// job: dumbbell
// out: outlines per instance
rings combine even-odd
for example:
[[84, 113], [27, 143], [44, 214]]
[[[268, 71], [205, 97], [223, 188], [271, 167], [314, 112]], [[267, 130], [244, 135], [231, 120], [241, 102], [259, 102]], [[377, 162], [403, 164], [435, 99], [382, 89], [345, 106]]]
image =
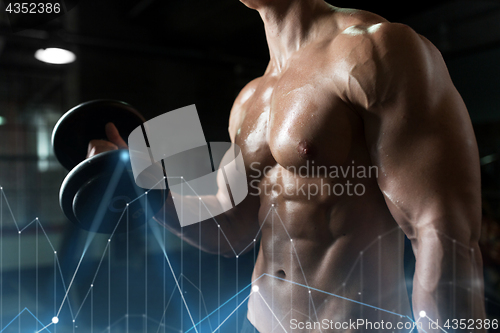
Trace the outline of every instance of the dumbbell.
[[134, 180], [128, 151], [123, 149], [104, 152], [87, 159], [86, 158], [89, 141], [96, 139], [106, 139], [105, 126], [108, 122], [114, 123], [121, 136], [126, 140], [131, 132], [146, 121], [143, 116], [127, 103], [111, 100], [95, 100], [78, 105], [67, 112], [61, 117], [55, 126], [52, 135], [52, 143], [55, 155], [59, 162], [70, 171], [63, 181], [60, 189], [59, 198], [61, 209], [68, 219], [83, 229], [99, 233], [126, 232], [142, 225], [160, 210], [166, 198], [167, 190], [145, 190], [137, 186]]

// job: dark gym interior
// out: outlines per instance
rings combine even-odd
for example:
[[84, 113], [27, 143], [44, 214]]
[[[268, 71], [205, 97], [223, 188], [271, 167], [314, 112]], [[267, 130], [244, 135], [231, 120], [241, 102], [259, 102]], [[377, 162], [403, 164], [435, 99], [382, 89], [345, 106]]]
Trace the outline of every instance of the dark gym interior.
[[[0, 199], [1, 204], [0, 253], [0, 332], [38, 332], [57, 314], [62, 323], [46, 328], [52, 332], [186, 332], [191, 326], [191, 314], [197, 322], [229, 299], [206, 325], [210, 333], [243, 299], [243, 294], [231, 298], [249, 284], [256, 250], [236, 260], [206, 254], [162, 230], [173, 271], [186, 294], [180, 298], [169, 265], [151, 233], [140, 228], [128, 234], [117, 235], [109, 247], [107, 235], [92, 236], [67, 221], [59, 206], [59, 188], [67, 171], [57, 161], [51, 147], [51, 130], [61, 115], [77, 104], [94, 99], [115, 99], [130, 103], [148, 119], [187, 105], [196, 104], [207, 141], [228, 141], [228, 115], [235, 97], [244, 85], [264, 72], [269, 56], [262, 22], [257, 12], [247, 8], [237, 0], [204, 1], [200, 0], [82, 0], [66, 2], [68, 12], [48, 22], [27, 27], [20, 17], [8, 17], [5, 11], [7, 1], [0, 1]], [[330, 0], [331, 5], [372, 11], [391, 21], [405, 23], [434, 43], [442, 53], [456, 87], [464, 99], [473, 122], [481, 156], [483, 207], [483, 224], [481, 240], [485, 279], [486, 308], [489, 318], [500, 318], [500, 0], [442, 0], [411, 2], [387, 1]], [[76, 62], [64, 65], [50, 65], [35, 59], [35, 50], [53, 46], [63, 47], [76, 53]], [[244, 304], [225, 324], [226, 332], [236, 332], [245, 314]], [[59, 309], [75, 271], [78, 270], [64, 305]], [[193, 314], [185, 310], [184, 301], [192, 304]], [[411, 274], [411, 255], [408, 269]], [[93, 242], [86, 248], [89, 238]]]

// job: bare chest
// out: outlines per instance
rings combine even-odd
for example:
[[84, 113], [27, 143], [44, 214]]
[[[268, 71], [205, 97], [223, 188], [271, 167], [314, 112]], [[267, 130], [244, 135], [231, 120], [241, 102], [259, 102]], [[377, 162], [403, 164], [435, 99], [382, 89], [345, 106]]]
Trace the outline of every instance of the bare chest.
[[250, 172], [254, 172], [278, 165], [285, 168], [298, 168], [304, 165], [328, 166], [341, 165], [349, 161], [354, 147], [359, 136], [361, 125], [357, 115], [334, 93], [329, 80], [316, 70], [289, 70], [280, 77], [273, 77], [263, 80], [254, 93], [242, 106], [235, 138], [236, 142], [241, 148], [246, 165]]

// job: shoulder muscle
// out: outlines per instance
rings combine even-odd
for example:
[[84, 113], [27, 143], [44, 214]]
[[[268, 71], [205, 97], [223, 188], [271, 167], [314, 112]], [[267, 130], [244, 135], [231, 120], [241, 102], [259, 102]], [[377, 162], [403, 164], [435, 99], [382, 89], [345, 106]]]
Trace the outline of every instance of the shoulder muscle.
[[344, 30], [342, 38], [349, 48], [345, 58], [346, 68], [346, 97], [352, 104], [365, 110], [373, 109], [396, 98], [399, 93], [407, 94], [410, 89], [420, 89], [424, 91], [433, 91], [435, 96], [436, 90], [451, 83], [446, 67], [439, 52], [433, 45], [407, 26], [402, 24], [384, 22], [372, 25], [352, 27]]
[[242, 107], [250, 98], [254, 93], [261, 79], [261, 76], [249, 82], [240, 92], [236, 98], [231, 110], [230, 114], [228, 132], [233, 143], [234, 141], [235, 135], [241, 121], [242, 116]]

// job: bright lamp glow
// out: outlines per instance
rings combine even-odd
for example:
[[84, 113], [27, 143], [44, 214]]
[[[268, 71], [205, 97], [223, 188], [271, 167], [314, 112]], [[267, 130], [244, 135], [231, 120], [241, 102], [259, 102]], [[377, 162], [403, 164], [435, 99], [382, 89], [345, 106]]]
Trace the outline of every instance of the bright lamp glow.
[[76, 57], [74, 53], [70, 51], [64, 49], [58, 48], [47, 48], [45, 49], [41, 49], [37, 50], [35, 54], [35, 58], [43, 62], [53, 64], [65, 64], [70, 63], [75, 61]]

